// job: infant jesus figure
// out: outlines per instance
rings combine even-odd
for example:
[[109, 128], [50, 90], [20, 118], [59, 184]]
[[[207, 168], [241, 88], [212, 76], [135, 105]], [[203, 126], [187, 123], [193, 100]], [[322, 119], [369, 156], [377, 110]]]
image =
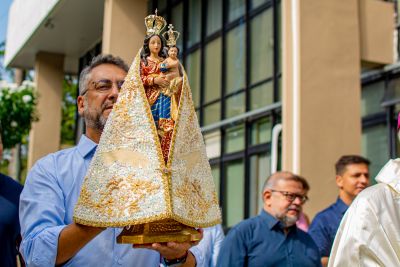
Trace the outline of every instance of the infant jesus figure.
[[171, 97], [174, 95], [179, 96], [180, 94], [178, 93], [180, 90], [182, 82], [182, 73], [179, 59], [178, 58], [179, 53], [179, 49], [176, 45], [168, 47], [168, 57], [164, 61], [160, 63], [160, 71], [163, 73], [159, 76], [164, 78], [169, 82], [169, 86], [163, 90], [164, 94]]

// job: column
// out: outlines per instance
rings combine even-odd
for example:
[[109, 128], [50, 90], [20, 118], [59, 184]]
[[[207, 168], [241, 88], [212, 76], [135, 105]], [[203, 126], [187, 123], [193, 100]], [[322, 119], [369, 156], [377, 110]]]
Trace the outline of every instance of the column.
[[64, 57], [63, 55], [44, 52], [40, 52], [36, 55], [35, 70], [35, 79], [36, 89], [39, 97], [38, 99], [37, 110], [39, 117], [39, 121], [34, 123], [31, 130], [29, 138], [28, 171], [32, 167], [35, 162], [42, 157], [50, 153], [58, 151], [60, 147], [61, 124], [62, 84], [64, 74], [63, 69]]
[[360, 43], [358, 11], [358, 0], [336, 1], [304, 0], [284, 0], [282, 9], [283, 25], [283, 108], [282, 112], [283, 118], [283, 169], [295, 172], [303, 176], [309, 181], [311, 188], [309, 194], [311, 201], [306, 207], [306, 212], [312, 216], [335, 200], [337, 193], [335, 178], [334, 163], [343, 154], [361, 154], [360, 75]]
[[129, 65], [131, 64], [137, 52], [142, 46], [146, 30], [145, 28], [144, 19], [147, 15], [147, 1], [143, 0], [105, 0], [103, 34], [102, 53], [107, 54], [109, 53], [120, 57]]

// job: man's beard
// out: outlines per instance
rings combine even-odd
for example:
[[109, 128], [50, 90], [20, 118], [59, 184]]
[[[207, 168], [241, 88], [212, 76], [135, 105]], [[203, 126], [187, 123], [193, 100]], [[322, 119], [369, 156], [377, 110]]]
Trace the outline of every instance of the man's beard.
[[[301, 210], [298, 208], [292, 207], [288, 207], [288, 208], [285, 213], [280, 214], [276, 216], [279, 221], [285, 226], [283, 227], [290, 227], [296, 224], [296, 223], [299, 218]], [[299, 212], [297, 213], [299, 214], [291, 216], [287, 215], [287, 212], [291, 209], [295, 209]]]
[[91, 109], [90, 110], [89, 105], [87, 100], [85, 96], [84, 103], [84, 109], [83, 116], [85, 120], [86, 125], [89, 127], [102, 132], [107, 121], [107, 118], [103, 116], [103, 112], [109, 103], [105, 102], [101, 107], [100, 109]]

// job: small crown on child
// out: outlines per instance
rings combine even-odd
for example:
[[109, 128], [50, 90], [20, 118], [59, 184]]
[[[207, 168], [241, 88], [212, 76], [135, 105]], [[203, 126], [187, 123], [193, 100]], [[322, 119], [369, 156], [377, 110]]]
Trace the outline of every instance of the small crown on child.
[[157, 15], [157, 9], [156, 9], [154, 14], [145, 17], [145, 25], [147, 29], [146, 35], [148, 36], [154, 34], [160, 34], [160, 33], [165, 27], [167, 23], [163, 17]]
[[169, 30], [163, 33], [163, 37], [167, 40], [167, 46], [170, 47], [176, 46], [176, 42], [180, 35], [181, 34], [177, 31], [175, 31], [173, 30], [174, 26], [171, 24], [170, 23], [168, 27], [169, 29]]

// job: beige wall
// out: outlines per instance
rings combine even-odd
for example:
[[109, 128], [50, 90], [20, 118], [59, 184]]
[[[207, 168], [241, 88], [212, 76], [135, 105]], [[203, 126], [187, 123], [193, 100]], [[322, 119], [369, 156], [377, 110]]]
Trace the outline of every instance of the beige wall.
[[[300, 174], [307, 178], [311, 186], [311, 190], [309, 194], [311, 200], [306, 206], [306, 212], [312, 216], [335, 200], [337, 193], [335, 182], [334, 163], [343, 154], [360, 153], [361, 140], [360, 103], [360, 57], [358, 7], [358, 0], [337, 1], [305, 0], [300, 1], [284, 0], [283, 5], [283, 115], [283, 168]], [[296, 22], [292, 23], [294, 18]]]
[[37, 91], [39, 95], [39, 99], [37, 109], [39, 117], [39, 121], [33, 124], [30, 136], [28, 162], [28, 170], [40, 158], [50, 153], [59, 150], [61, 129], [61, 112], [62, 90], [62, 83], [64, 75], [63, 70], [64, 55], [41, 52], [36, 55], [35, 70], [35, 80]]
[[360, 37], [361, 49], [361, 59], [363, 62], [363, 66], [372, 66], [380, 64], [389, 64], [394, 63], [395, 58], [394, 53], [394, 32], [395, 26], [394, 7], [394, 3], [386, 2], [379, 0], [359, 0]]
[[143, 44], [143, 40], [145, 35], [145, 30], [144, 19], [147, 15], [147, 0], [105, 0], [105, 4], [104, 15], [102, 53], [110, 53], [114, 55], [122, 57], [129, 66], [132, 62], [134, 57]]

